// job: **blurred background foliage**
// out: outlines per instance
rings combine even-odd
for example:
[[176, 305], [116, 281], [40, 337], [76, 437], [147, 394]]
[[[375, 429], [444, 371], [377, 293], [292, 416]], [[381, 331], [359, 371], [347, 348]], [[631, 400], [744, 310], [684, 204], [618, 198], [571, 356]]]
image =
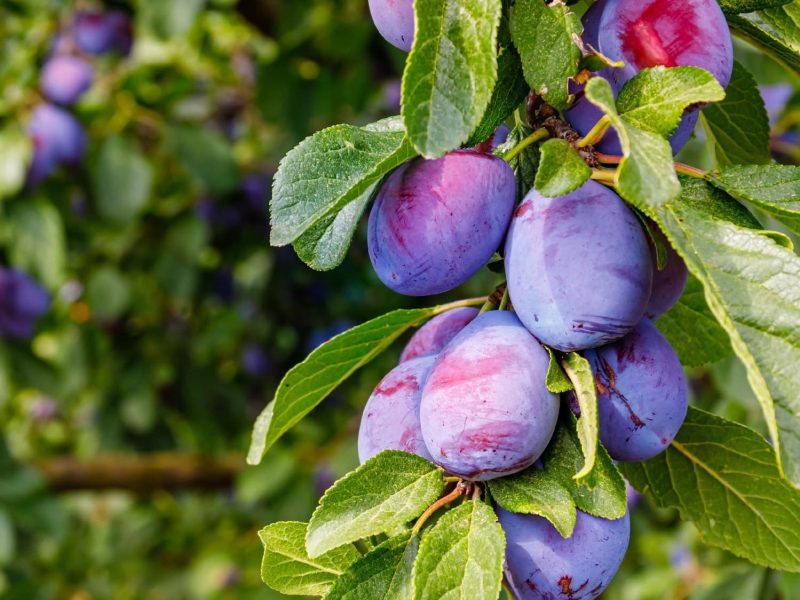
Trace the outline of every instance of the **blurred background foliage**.
[[[362, 230], [342, 267], [332, 273], [313, 273], [289, 249], [268, 248], [268, 202], [271, 177], [281, 156], [307, 134], [337, 122], [364, 123], [397, 112], [403, 56], [378, 38], [363, 0], [138, 0], [131, 2], [4, 0], [0, 5], [0, 266], [0, 430], [0, 597], [25, 599], [226, 598], [275, 598], [260, 582], [258, 528], [273, 520], [307, 519], [321, 491], [356, 464], [354, 437], [361, 407], [375, 384], [396, 360], [399, 347], [364, 370], [291, 433], [257, 469], [243, 466], [253, 419], [270, 398], [282, 374], [317, 345], [343, 329], [393, 308], [434, 302], [402, 298], [384, 289], [371, 271]], [[633, 550], [608, 597], [617, 599], [720, 598], [800, 597], [800, 580], [759, 570], [701, 544], [693, 527], [639, 499], [634, 512]], [[43, 100], [40, 88], [42, 65], [59, 52], [78, 53], [94, 68], [93, 84], [69, 110], [87, 134], [84, 160], [60, 166], [35, 183], [30, 169], [37, 147], [28, 125]], [[759, 427], [759, 413], [738, 364], [731, 360], [694, 373], [695, 402]], [[133, 27], [131, 50], [88, 55], [70, 45], [77, 14], [121, 11]], [[782, 160], [797, 160], [793, 84], [783, 71], [742, 47], [739, 55], [766, 84], [783, 86], [776, 112], [776, 148]], [[170, 489], [146, 469], [164, 456], [175, 464], [193, 460], [200, 474], [188, 489]], [[50, 298], [44, 314], [26, 315], [18, 287], [3, 282], [13, 272]], [[488, 270], [449, 297], [486, 294], [498, 281]], [[84, 464], [104, 465], [124, 486], [106, 490], [97, 473], [80, 471]], [[4, 324], [27, 319], [31, 335]], [[144, 468], [133, 472], [124, 457], [139, 457]], [[218, 479], [203, 478], [204, 466], [224, 472]], [[685, 156], [702, 159], [702, 139]]]

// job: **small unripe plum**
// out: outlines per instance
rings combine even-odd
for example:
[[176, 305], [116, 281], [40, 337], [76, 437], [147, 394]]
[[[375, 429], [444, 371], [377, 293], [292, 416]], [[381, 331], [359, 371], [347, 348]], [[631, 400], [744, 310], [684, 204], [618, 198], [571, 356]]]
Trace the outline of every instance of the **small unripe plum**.
[[501, 158], [462, 149], [435, 160], [416, 159], [399, 167], [386, 181], [378, 194], [369, 218], [368, 245], [371, 261], [380, 280], [392, 290], [409, 296], [426, 296], [449, 291], [460, 285], [486, 264], [501, 243], [511, 217], [516, 193], [515, 177], [511, 168]]
[[592, 366], [598, 397], [600, 440], [615, 460], [631, 461], [643, 461], [659, 454], [668, 447], [683, 424], [688, 409], [688, 386], [681, 363], [669, 343], [650, 320], [643, 319], [629, 335], [614, 344], [584, 354]]
[[688, 270], [686, 264], [673, 248], [662, 232], [654, 225], [651, 229], [655, 231], [667, 253], [667, 260], [663, 269], [659, 270], [656, 265], [654, 252], [654, 273], [652, 294], [645, 315], [650, 319], [657, 319], [668, 311], [677, 303], [684, 291], [688, 278]]
[[545, 518], [534, 515], [514, 514], [498, 508], [497, 512], [500, 523], [506, 533], [506, 575], [517, 600], [563, 599], [568, 600], [592, 600], [598, 598], [615, 576], [625, 556], [630, 540], [630, 519], [628, 514], [617, 520], [608, 520], [593, 516], [578, 510], [575, 528], [572, 537], [564, 539]]
[[85, 151], [86, 137], [83, 126], [68, 112], [52, 104], [44, 103], [36, 107], [27, 126], [27, 132], [32, 141], [34, 150], [33, 159], [29, 168], [28, 180], [31, 185], [36, 185], [46, 178], [56, 168], [62, 164], [76, 164], [81, 160]]
[[73, 32], [76, 44], [82, 51], [92, 54], [103, 54], [111, 51], [115, 51], [125, 55], [129, 53], [132, 45], [133, 35], [130, 17], [122, 11], [110, 11], [106, 12], [92, 11], [80, 11], [76, 15], [73, 25]]
[[479, 309], [472, 307], [460, 307], [436, 316], [419, 329], [412, 337], [401, 354], [400, 363], [417, 357], [437, 354], [469, 323], [478, 315]]
[[575, 191], [561, 198], [546, 198], [532, 189], [516, 211], [506, 243], [505, 264], [509, 292], [516, 313], [531, 333], [548, 346], [566, 352], [600, 346], [625, 336], [643, 316], [651, 294], [653, 273], [652, 259], [647, 240], [637, 217], [614, 192], [593, 180]]
[[0, 269], [0, 335], [22, 339], [26, 339], [32, 337], [37, 321], [48, 311], [50, 304], [50, 298], [48, 293], [28, 275], [20, 271], [8, 269]]
[[431, 356], [425, 356], [406, 361], [396, 367], [386, 375], [372, 393], [364, 409], [358, 436], [358, 448], [359, 458], [362, 463], [384, 450], [393, 449], [416, 454], [430, 460], [431, 457], [423, 440], [420, 424], [420, 403], [422, 390], [435, 358]]
[[415, 25], [415, 18], [413, 0], [369, 0], [368, 4], [373, 21], [380, 34], [390, 43], [396, 47], [406, 52], [410, 51], [414, 41]]
[[93, 68], [80, 57], [64, 55], [65, 56], [55, 56], [48, 60], [44, 66], [41, 74], [40, 85], [43, 93], [46, 97], [54, 102], [66, 105], [74, 103], [91, 85], [93, 78]]
[[550, 441], [556, 425], [559, 407], [558, 399], [544, 386], [549, 363], [549, 355], [513, 314], [503, 311], [491, 311], [478, 316], [457, 335], [436, 358], [423, 391], [420, 410], [423, 437], [432, 459], [451, 473], [473, 480], [487, 480], [512, 474], [527, 468], [538, 459]]

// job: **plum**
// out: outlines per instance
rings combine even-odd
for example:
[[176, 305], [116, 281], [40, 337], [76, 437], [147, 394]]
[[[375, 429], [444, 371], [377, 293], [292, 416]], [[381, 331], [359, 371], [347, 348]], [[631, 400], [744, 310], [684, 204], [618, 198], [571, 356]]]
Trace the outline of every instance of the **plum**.
[[44, 103], [36, 107], [27, 126], [27, 132], [33, 143], [33, 159], [29, 168], [28, 177], [29, 184], [35, 185], [41, 182], [56, 168], [62, 164], [76, 164], [82, 159], [86, 145], [86, 136], [82, 125], [68, 112], [52, 104]]
[[40, 80], [40, 86], [43, 94], [50, 100], [57, 103], [67, 105], [74, 103], [91, 85], [93, 78], [93, 69], [84, 59], [74, 56], [65, 55], [51, 57], [43, 67]]
[[643, 319], [629, 335], [612, 345], [585, 353], [585, 358], [591, 363], [598, 395], [600, 439], [613, 459], [625, 461], [643, 461], [659, 454], [669, 446], [682, 425], [688, 409], [688, 386], [681, 363], [669, 343], [650, 320]]
[[469, 323], [478, 315], [479, 309], [472, 307], [460, 307], [438, 315], [429, 321], [415, 333], [402, 352], [399, 362], [403, 362], [417, 357], [437, 354]]
[[460, 285], [487, 263], [502, 241], [513, 211], [517, 184], [512, 170], [501, 158], [461, 149], [434, 160], [416, 159], [399, 167], [384, 183], [371, 210], [368, 232], [368, 249], [373, 266], [380, 280], [392, 290], [409, 296], [426, 296], [449, 291]]
[[430, 460], [431, 458], [422, 436], [420, 424], [420, 401], [423, 386], [434, 362], [435, 356], [425, 356], [406, 361], [396, 367], [386, 375], [372, 393], [364, 409], [358, 436], [358, 448], [359, 458], [362, 463], [382, 451], [389, 449], [400, 450], [416, 454]]
[[494, 132], [494, 133], [481, 143], [471, 148], [471, 150], [488, 154], [492, 153], [501, 145], [506, 141], [511, 131], [511, 127], [503, 122]]
[[102, 54], [113, 51], [126, 55], [130, 52], [133, 40], [133, 33], [130, 18], [125, 12], [113, 10], [106, 12], [91, 10], [87, 11], [80, 11], [76, 14], [73, 26], [74, 39], [79, 48], [85, 52], [92, 54]]
[[373, 21], [380, 34], [390, 43], [396, 47], [406, 52], [410, 51], [413, 45], [415, 29], [415, 18], [413, 0], [369, 0], [368, 4]]
[[50, 298], [48, 293], [27, 274], [17, 270], [0, 268], [0, 335], [20, 339], [26, 339], [32, 337], [36, 322], [48, 311], [50, 304]]
[[544, 385], [550, 357], [545, 350], [512, 313], [504, 311], [491, 311], [478, 316], [457, 335], [436, 358], [423, 390], [420, 411], [423, 438], [433, 460], [451, 473], [473, 480], [481, 481], [512, 474], [528, 467], [538, 459], [548, 444], [555, 429], [559, 408], [558, 399]]
[[516, 210], [506, 243], [505, 265], [510, 295], [516, 313], [531, 333], [545, 344], [565, 352], [601, 346], [625, 336], [644, 315], [651, 294], [653, 274], [652, 259], [645, 234], [637, 217], [614, 192], [594, 181], [589, 181], [577, 190], [561, 198], [544, 198], [533, 188]]
[[515, 597], [520, 600], [536, 600], [546, 598], [572, 600], [591, 600], [599, 597], [612, 580], [619, 568], [627, 550], [630, 539], [630, 520], [628, 512], [618, 520], [609, 520], [593, 516], [578, 510], [575, 528], [572, 537], [565, 539], [544, 517], [511, 513], [498, 508], [497, 512], [500, 523], [506, 533], [506, 575]]
[[652, 292], [645, 316], [653, 320], [657, 319], [673, 307], [683, 294], [688, 278], [688, 270], [686, 264], [673, 248], [658, 226], [654, 225], [650, 228], [659, 238], [667, 253], [667, 262], [660, 271], [655, 263], [655, 253], [654, 257], [654, 272]]

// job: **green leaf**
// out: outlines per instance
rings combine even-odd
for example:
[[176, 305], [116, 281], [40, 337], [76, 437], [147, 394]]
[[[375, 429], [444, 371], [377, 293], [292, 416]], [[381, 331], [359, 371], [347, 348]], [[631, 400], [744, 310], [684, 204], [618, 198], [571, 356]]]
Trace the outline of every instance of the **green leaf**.
[[9, 514], [0, 507], [0, 566], [5, 566], [10, 564], [15, 557], [17, 544], [17, 538], [13, 522]]
[[305, 543], [307, 524], [299, 522], [278, 522], [267, 526], [258, 533], [265, 548], [261, 567], [261, 577], [265, 584], [282, 594], [319, 596], [325, 594], [346, 570], [351, 565], [361, 557], [359, 553], [352, 544], [343, 546], [312, 559], [306, 552]]
[[548, 371], [546, 377], [546, 385], [549, 391], [556, 394], [565, 393], [574, 389], [573, 384], [564, 372], [554, 351], [550, 347], [545, 347], [549, 355], [549, 362]]
[[800, 53], [800, 3], [796, 0], [784, 4], [778, 7], [765, 9], [759, 12], [760, 16], [795, 53]]
[[[514, 171], [517, 185], [517, 198], [521, 199], [533, 188], [539, 165], [539, 153], [538, 144], [533, 144], [525, 148], [510, 160], [509, 164]], [[496, 151], [497, 155], [501, 156], [509, 151], [532, 133], [531, 129], [523, 125], [517, 125], [512, 131], [506, 143], [499, 146]]]
[[680, 186], [673, 167], [673, 157], [669, 143], [662, 137], [648, 131], [643, 131], [630, 124], [618, 114], [610, 84], [603, 77], [592, 77], [587, 84], [585, 90], [585, 97], [603, 111], [618, 134], [623, 151], [624, 157], [619, 166], [617, 176], [617, 190], [624, 199], [647, 212], [648, 208], [661, 206], [678, 195], [680, 191]]
[[800, 56], [785, 39], [780, 36], [756, 15], [728, 16], [728, 23], [732, 33], [759, 48], [794, 72], [800, 74]]
[[669, 68], [659, 67], [644, 69], [625, 84], [619, 94], [617, 101], [618, 111], [628, 123], [642, 130], [669, 137], [678, 126], [686, 108], [699, 103], [716, 102], [725, 99], [725, 92], [714, 76], [704, 69], [689, 66]]
[[791, 0], [718, 0], [718, 2], [725, 13], [733, 15], [752, 12], [763, 9], [773, 7], [777, 7], [793, 1]]
[[325, 492], [309, 523], [306, 539], [306, 547], [311, 557], [318, 556], [332, 549], [370, 536], [392, 531], [418, 516], [439, 498], [444, 488], [443, 472], [439, 467], [416, 455], [394, 450], [386, 450], [375, 456], [337, 482]]
[[664, 453], [644, 463], [623, 463], [621, 467], [625, 475], [636, 488], [654, 499], [659, 506], [677, 508], [685, 519], [693, 521], [706, 542], [723, 548], [754, 563], [781, 570], [800, 571], [800, 492], [783, 480], [776, 466], [772, 447], [760, 436], [748, 428], [690, 407], [686, 421], [673, 443]]
[[235, 189], [239, 181], [238, 170], [233, 153], [233, 147], [217, 132], [196, 127], [180, 126], [172, 126], [167, 129], [167, 143], [169, 149], [183, 165], [191, 177], [204, 189], [214, 194], [221, 195], [228, 193]]
[[190, 29], [205, 4], [205, 0], [183, 0], [179, 2], [164, 2], [160, 0], [140, 0], [137, 13], [138, 24], [151, 31], [157, 36], [163, 39], [167, 39], [185, 35]]
[[9, 125], [0, 132], [0, 199], [16, 194], [24, 185], [26, 178], [28, 166], [32, 157], [33, 145], [27, 134], [17, 125]]
[[771, 160], [769, 148], [770, 131], [768, 119], [763, 99], [751, 74], [739, 63], [735, 61], [732, 77], [723, 101], [708, 107], [702, 111], [701, 117], [716, 158], [717, 164], [722, 167], [733, 164], [768, 164]]
[[[306, 232], [317, 226], [327, 229], [324, 225], [350, 204], [357, 201], [388, 173], [416, 154], [407, 140], [399, 118], [392, 118], [361, 128], [348, 125], [338, 125], [318, 132], [303, 141], [284, 157], [274, 180], [271, 204], [271, 245], [282, 246], [293, 242]], [[313, 241], [318, 236], [312, 231], [309, 235]], [[300, 244], [304, 248], [308, 243], [308, 239]]]
[[590, 363], [576, 352], [567, 354], [562, 364], [567, 375], [574, 386], [576, 399], [580, 408], [580, 416], [577, 423], [577, 430], [584, 458], [584, 464], [581, 470], [575, 475], [575, 479], [580, 481], [586, 478], [594, 469], [599, 443], [599, 428], [598, 403], [594, 377]]
[[718, 173], [712, 173], [709, 177], [710, 182], [739, 200], [750, 203], [779, 220], [794, 232], [800, 234], [800, 167], [785, 165], [744, 165], [729, 167]]
[[[394, 311], [363, 324], [333, 338], [313, 351], [304, 361], [291, 369], [284, 377], [279, 385], [273, 400], [264, 410], [256, 422], [247, 459], [249, 464], [258, 464], [264, 454], [276, 441], [315, 407], [354, 372], [374, 359], [410, 328], [420, 325], [432, 317], [457, 306], [465, 306], [464, 301], [430, 308]], [[467, 305], [478, 304], [477, 300]]]
[[145, 208], [150, 198], [153, 176], [153, 170], [146, 158], [127, 140], [119, 136], [113, 136], [104, 141], [92, 170], [93, 189], [97, 212], [102, 218], [115, 224], [127, 224], [134, 220]]
[[413, 567], [419, 548], [419, 537], [409, 532], [385, 542], [355, 563], [339, 578], [329, 593], [325, 596], [325, 600], [411, 600], [413, 592]]
[[67, 252], [63, 221], [59, 212], [52, 203], [41, 198], [24, 198], [9, 206], [4, 225], [8, 235], [7, 249], [9, 261], [13, 267], [27, 272], [39, 280], [46, 287], [52, 291], [57, 289], [66, 279], [66, 260]]
[[498, 75], [496, 40], [502, 9], [500, 0], [415, 0], [416, 30], [414, 44], [407, 60], [402, 87], [402, 113], [409, 138], [421, 155], [430, 158], [435, 158], [461, 146], [479, 125], [491, 98]]
[[103, 266], [94, 271], [88, 281], [86, 288], [86, 298], [93, 316], [102, 320], [114, 320], [129, 308], [131, 300], [131, 290], [127, 279], [115, 267]]
[[548, 519], [563, 537], [571, 537], [576, 521], [576, 507], [585, 512], [607, 519], [617, 519], [624, 516], [627, 506], [625, 483], [604, 448], [599, 446], [595, 467], [586, 481], [580, 482], [574, 478], [585, 463], [579, 440], [574, 417], [570, 414], [563, 414], [551, 442], [541, 459], [544, 468], [532, 467], [517, 475], [491, 481], [489, 485], [493, 497], [503, 508], [512, 512], [538, 515]]
[[582, 31], [580, 20], [563, 3], [555, 3], [550, 7], [541, 0], [517, 0], [511, 7], [510, 25], [513, 41], [521, 56], [524, 75], [530, 87], [543, 96], [547, 102], [560, 109], [566, 108], [569, 96], [568, 85], [569, 79], [577, 74], [581, 52], [575, 41]]
[[568, 141], [560, 139], [550, 139], [543, 143], [540, 148], [541, 154], [539, 167], [535, 180], [535, 187], [539, 193], [546, 197], [558, 197], [563, 196], [579, 188], [591, 177], [592, 170], [588, 165], [579, 155]]
[[667, 313], [657, 320], [656, 324], [659, 330], [665, 335], [677, 354], [682, 365], [688, 369], [706, 365], [723, 360], [733, 353], [728, 335], [715, 318], [706, 301], [703, 285], [695, 277], [690, 276], [683, 294], [677, 303]]
[[742, 207], [730, 197], [713, 189], [707, 181], [686, 179], [682, 197], [657, 211], [662, 226], [673, 245], [686, 261], [690, 271], [703, 283], [707, 302], [712, 312], [730, 337], [733, 349], [747, 369], [749, 382], [761, 405], [781, 468], [795, 485], [800, 485], [800, 437], [796, 435], [800, 427], [800, 396], [796, 393], [800, 386], [800, 300], [800, 257], [747, 225], [748, 219], [741, 217]]
[[467, 600], [497, 600], [500, 591], [505, 550], [505, 535], [492, 508], [483, 502], [469, 501], [443, 515], [423, 538], [414, 568], [414, 600], [439, 600], [443, 598]]

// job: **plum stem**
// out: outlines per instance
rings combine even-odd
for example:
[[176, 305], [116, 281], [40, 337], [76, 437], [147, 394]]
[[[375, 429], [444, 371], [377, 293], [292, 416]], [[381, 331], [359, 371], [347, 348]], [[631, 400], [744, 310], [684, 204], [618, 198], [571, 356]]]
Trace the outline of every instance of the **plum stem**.
[[587, 146], [593, 145], [601, 140], [605, 135], [611, 124], [608, 116], [604, 115], [583, 138], [576, 142], [576, 148], [583, 148]]
[[625, 158], [620, 155], [611, 155], [599, 152], [594, 153], [599, 161], [600, 162], [606, 164], [619, 164]]
[[698, 178], [704, 179], [708, 173], [702, 170], [680, 162], [675, 162], [674, 167], [676, 172], [693, 177]]
[[499, 311], [503, 311], [508, 309], [509, 301], [510, 300], [508, 288], [506, 287], [504, 291], [503, 296], [499, 305]]
[[614, 186], [617, 182], [617, 170], [607, 169], [593, 169], [592, 172], [591, 179], [608, 185]]
[[417, 534], [432, 515], [440, 509], [455, 501], [460, 497], [469, 493], [471, 485], [469, 482], [459, 479], [454, 489], [447, 495], [441, 498], [434, 503], [419, 517], [412, 530], [412, 534]]
[[517, 145], [502, 156], [502, 157], [508, 164], [524, 150], [531, 145], [542, 140], [547, 139], [550, 135], [546, 128], [539, 128], [518, 143]]

